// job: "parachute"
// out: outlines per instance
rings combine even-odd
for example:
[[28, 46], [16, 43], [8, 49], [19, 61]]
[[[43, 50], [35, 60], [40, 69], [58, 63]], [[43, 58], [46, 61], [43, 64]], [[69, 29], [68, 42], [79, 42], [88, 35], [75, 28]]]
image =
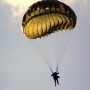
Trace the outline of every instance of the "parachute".
[[[76, 22], [77, 18], [73, 10], [67, 5], [62, 2], [61, 2], [57, 0], [41, 0], [43, 1], [39, 1], [30, 6], [26, 12], [23, 17], [22, 24], [23, 31], [24, 35], [30, 39], [30, 41], [40, 54], [43, 58], [51, 70], [52, 70], [53, 64], [51, 67], [50, 63], [54, 61], [56, 61], [56, 64], [54, 68], [58, 68], [60, 61], [64, 51], [65, 51], [65, 46], [66, 48], [69, 38], [70, 34], [66, 34], [69, 32], [71, 32], [76, 25]], [[50, 62], [48, 61], [51, 60]]]

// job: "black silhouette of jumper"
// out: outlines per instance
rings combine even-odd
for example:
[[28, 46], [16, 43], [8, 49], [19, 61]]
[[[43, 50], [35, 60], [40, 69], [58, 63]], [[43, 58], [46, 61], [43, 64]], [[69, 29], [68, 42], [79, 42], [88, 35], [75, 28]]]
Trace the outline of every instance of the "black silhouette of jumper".
[[53, 73], [52, 73], [51, 77], [52, 75], [55, 83], [55, 87], [57, 82], [58, 86], [59, 84], [58, 78], [61, 78], [57, 75], [60, 73], [58, 72], [59, 73], [55, 72]]

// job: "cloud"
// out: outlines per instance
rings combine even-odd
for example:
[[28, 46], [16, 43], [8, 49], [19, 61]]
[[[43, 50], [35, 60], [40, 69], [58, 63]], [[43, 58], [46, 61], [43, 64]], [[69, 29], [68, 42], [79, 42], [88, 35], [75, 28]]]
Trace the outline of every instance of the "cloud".
[[3, 0], [2, 2], [5, 4], [9, 4], [7, 5], [11, 6], [12, 15], [15, 17], [19, 16], [24, 12], [26, 11], [29, 6], [35, 2], [37, 1], [35, 0], [30, 1], [32, 0]]
[[88, 7], [90, 4], [90, 0], [84, 0], [80, 1], [76, 0], [63, 0], [61, 1], [69, 5], [73, 5], [72, 6], [77, 3], [77, 4], [80, 3], [81, 3], [82, 7], [83, 5]]
[[78, 0], [64, 0], [64, 2], [68, 4], [72, 5]]

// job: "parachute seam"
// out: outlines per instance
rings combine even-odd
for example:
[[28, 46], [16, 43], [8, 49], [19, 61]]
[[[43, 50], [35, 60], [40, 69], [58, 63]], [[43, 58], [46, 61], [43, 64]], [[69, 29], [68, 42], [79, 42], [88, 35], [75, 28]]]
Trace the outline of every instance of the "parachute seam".
[[67, 23], [67, 20], [64, 14], [63, 17], [65, 20], [65, 24], [64, 22], [63, 29], [67, 30], [66, 29], [66, 27], [65, 27]]
[[58, 29], [59, 21], [56, 14], [55, 15], [58, 21], [58, 23], [56, 27], [56, 32]]
[[[51, 28], [51, 23], [50, 18], [49, 18], [50, 26], [49, 30], [48, 31], [49, 34], [51, 32], [50, 28]], [[48, 13], [48, 18], [49, 16], [49, 15]]]
[[61, 32], [63, 28], [62, 24], [63, 26], [63, 20], [60, 14], [58, 14], [62, 21], [62, 23], [60, 28]]
[[[35, 23], [37, 23], [36, 25], [37, 26], [37, 30], [36, 30], [38, 35], [39, 35], [38, 32], [38, 23], [37, 24], [38, 20], [40, 18], [36, 17], [36, 19]], [[36, 36], [37, 38], [37, 35]]]
[[42, 22], [43, 20], [42, 21], [43, 17], [41, 14], [41, 29], [42, 35], [40, 35], [40, 38], [43, 34]]

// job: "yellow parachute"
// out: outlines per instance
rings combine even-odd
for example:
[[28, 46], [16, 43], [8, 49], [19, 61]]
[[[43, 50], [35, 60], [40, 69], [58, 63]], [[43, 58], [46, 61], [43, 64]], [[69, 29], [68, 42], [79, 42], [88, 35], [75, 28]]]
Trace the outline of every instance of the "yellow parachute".
[[67, 5], [57, 0], [41, 0], [43, 1], [39, 1], [30, 6], [27, 11], [23, 17], [22, 24], [23, 32], [25, 35], [26, 36], [31, 39], [41, 38], [42, 37], [50, 34], [56, 32], [54, 31], [63, 30], [70, 30], [74, 28], [75, 27], [77, 18], [73, 10]]

